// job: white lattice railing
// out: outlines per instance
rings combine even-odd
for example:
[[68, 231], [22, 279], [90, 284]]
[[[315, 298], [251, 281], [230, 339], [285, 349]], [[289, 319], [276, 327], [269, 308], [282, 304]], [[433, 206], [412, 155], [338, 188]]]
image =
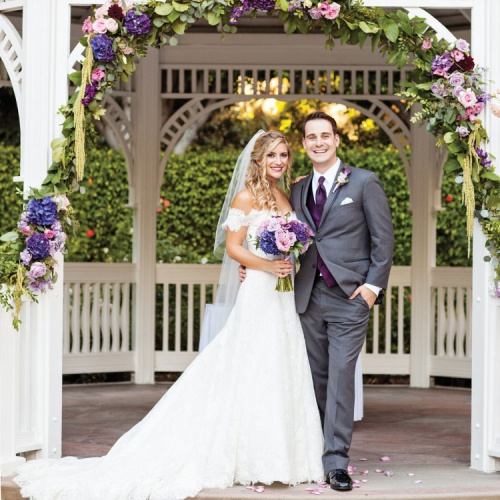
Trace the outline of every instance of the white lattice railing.
[[169, 98], [201, 96], [213, 97], [237, 94], [242, 95], [276, 96], [285, 95], [301, 96], [338, 94], [360, 99], [377, 96], [392, 100], [400, 99], [394, 94], [399, 90], [399, 84], [405, 81], [406, 70], [378, 66], [357, 68], [352, 66], [299, 66], [233, 65], [183, 65], [164, 64], [162, 68], [162, 98]]
[[[134, 371], [133, 342], [134, 286], [135, 264], [85, 264], [65, 263], [64, 373], [84, 373]], [[157, 264], [156, 337], [155, 371], [183, 371], [196, 356], [200, 330], [206, 303], [212, 302], [220, 268], [218, 265], [195, 265]], [[431, 376], [470, 377], [471, 287], [471, 268], [436, 268], [432, 270], [433, 298], [429, 306], [435, 311], [433, 328], [434, 336], [429, 352], [431, 363]], [[387, 294], [383, 305], [374, 307], [363, 355], [363, 372], [373, 374], [393, 374], [406, 375], [410, 373], [411, 268], [394, 266], [392, 270]]]

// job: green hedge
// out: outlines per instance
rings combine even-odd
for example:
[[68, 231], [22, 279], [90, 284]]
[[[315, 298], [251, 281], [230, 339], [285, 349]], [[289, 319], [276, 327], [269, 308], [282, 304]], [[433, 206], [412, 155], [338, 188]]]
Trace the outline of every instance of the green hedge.
[[[186, 262], [215, 261], [212, 255], [214, 232], [223, 200], [239, 151], [227, 149], [216, 151], [193, 149], [183, 156], [173, 155], [169, 158], [158, 203], [157, 222], [157, 260], [164, 262]], [[67, 261], [90, 262], [113, 262], [130, 261], [132, 254], [132, 209], [127, 206], [128, 198], [127, 174], [123, 155], [115, 150], [89, 150], [86, 169], [86, 194], [75, 193], [70, 198], [81, 226], [75, 235], [69, 235]], [[411, 214], [409, 210], [409, 198], [404, 169], [398, 154], [393, 148], [378, 149], [374, 148], [346, 147], [339, 149], [339, 156], [348, 164], [375, 171], [380, 178], [388, 196], [395, 227], [396, 244], [394, 260], [395, 265], [409, 265], [411, 261]], [[445, 178], [443, 182], [443, 205], [446, 210], [438, 214], [438, 240], [437, 265], [469, 266], [472, 262], [466, 256], [465, 215], [461, 203], [460, 186], [455, 184], [452, 179]], [[11, 179], [19, 173], [19, 148], [0, 145], [0, 234], [9, 231], [19, 218], [22, 202]], [[308, 173], [311, 166], [306, 156], [298, 152], [294, 164], [294, 176]], [[447, 195], [452, 196], [452, 201], [445, 201]]]

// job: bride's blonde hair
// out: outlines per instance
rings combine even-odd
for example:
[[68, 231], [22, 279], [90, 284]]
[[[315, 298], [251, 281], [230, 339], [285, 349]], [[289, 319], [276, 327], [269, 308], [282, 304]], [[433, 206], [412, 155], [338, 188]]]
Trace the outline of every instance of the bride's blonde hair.
[[257, 138], [251, 156], [251, 160], [247, 172], [245, 185], [251, 192], [256, 202], [257, 208], [268, 210], [273, 212], [277, 211], [276, 198], [272, 192], [270, 185], [267, 179], [267, 154], [274, 150], [281, 142], [286, 145], [288, 156], [288, 161], [285, 176], [285, 188], [288, 189], [291, 177], [291, 167], [293, 159], [293, 153], [285, 136], [279, 132], [275, 131], [271, 131], [263, 134]]

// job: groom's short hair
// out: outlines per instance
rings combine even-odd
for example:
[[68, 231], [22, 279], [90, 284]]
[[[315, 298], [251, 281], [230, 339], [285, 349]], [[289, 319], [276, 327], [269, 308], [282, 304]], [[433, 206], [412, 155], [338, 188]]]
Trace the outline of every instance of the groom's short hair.
[[334, 135], [338, 135], [338, 129], [337, 124], [334, 118], [326, 113], [321, 111], [316, 111], [309, 114], [305, 119], [303, 123], [302, 129], [303, 137], [305, 137], [305, 132], [306, 124], [310, 121], [322, 119], [327, 121], [331, 123]]

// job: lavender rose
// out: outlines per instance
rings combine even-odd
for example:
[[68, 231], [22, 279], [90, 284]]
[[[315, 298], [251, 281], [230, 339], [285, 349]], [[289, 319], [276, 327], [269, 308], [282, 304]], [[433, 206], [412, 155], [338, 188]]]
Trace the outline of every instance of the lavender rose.
[[461, 138], [467, 137], [469, 135], [469, 131], [467, 127], [465, 126], [460, 126], [456, 128], [456, 132], [458, 133]]
[[45, 258], [50, 255], [50, 241], [46, 238], [44, 234], [37, 233], [33, 233], [26, 241], [28, 251], [32, 254], [33, 259], [38, 260], [46, 259]]
[[109, 36], [105, 34], [98, 34], [91, 39], [90, 43], [95, 59], [100, 61], [109, 62], [115, 59], [116, 55], [112, 48], [113, 42]]
[[36, 262], [34, 263], [33, 263], [30, 269], [26, 274], [27, 277], [32, 280], [42, 277], [47, 273], [47, 268], [45, 264], [40, 262]]
[[452, 73], [449, 77], [449, 83], [454, 87], [461, 86], [465, 83], [465, 78], [463, 74], [457, 71]]
[[151, 22], [149, 18], [146, 14], [141, 14], [137, 15], [135, 11], [131, 10], [125, 15], [124, 25], [128, 33], [135, 35], [143, 35], [148, 33], [151, 25]]
[[57, 205], [52, 201], [52, 197], [45, 197], [42, 199], [33, 198], [29, 200], [27, 207], [27, 218], [29, 223], [42, 226], [47, 225], [51, 225], [57, 218]]

